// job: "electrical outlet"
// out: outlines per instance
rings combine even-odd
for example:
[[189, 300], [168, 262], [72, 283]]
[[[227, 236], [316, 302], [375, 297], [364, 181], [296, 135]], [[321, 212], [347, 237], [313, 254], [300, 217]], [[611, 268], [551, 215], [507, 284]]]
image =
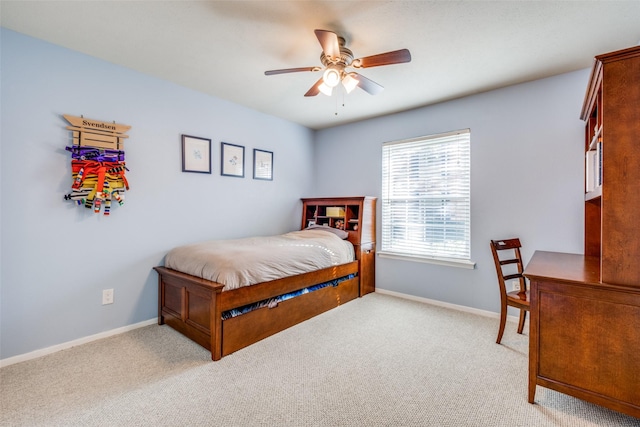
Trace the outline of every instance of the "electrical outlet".
[[520, 284], [519, 280], [516, 280], [511, 282], [513, 291], [520, 291]]
[[114, 300], [114, 289], [105, 289], [104, 291], [103, 289], [102, 300], [102, 305], [113, 304]]

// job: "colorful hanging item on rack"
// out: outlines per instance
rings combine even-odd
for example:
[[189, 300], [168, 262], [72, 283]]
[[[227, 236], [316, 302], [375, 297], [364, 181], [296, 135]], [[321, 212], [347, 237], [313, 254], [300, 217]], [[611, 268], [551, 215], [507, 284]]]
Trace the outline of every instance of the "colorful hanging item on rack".
[[62, 115], [71, 125], [66, 128], [72, 131], [72, 146], [67, 146], [66, 150], [71, 152], [72, 192], [64, 196], [65, 200], [71, 200], [97, 213], [103, 212], [105, 216], [110, 214], [111, 202], [115, 201], [121, 206], [124, 202], [124, 192], [129, 189], [128, 181], [125, 176], [126, 166], [123, 139], [128, 138], [125, 134], [131, 127], [126, 125], [111, 123], [71, 116]]

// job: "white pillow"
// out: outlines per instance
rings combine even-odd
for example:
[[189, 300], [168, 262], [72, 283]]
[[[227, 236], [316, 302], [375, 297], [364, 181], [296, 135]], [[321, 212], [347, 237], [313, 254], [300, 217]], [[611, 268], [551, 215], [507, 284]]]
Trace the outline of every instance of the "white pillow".
[[348, 232], [340, 229], [333, 228], [328, 226], [320, 225], [312, 225], [306, 228], [308, 230], [314, 229], [317, 230], [322, 230], [333, 233], [339, 237], [344, 240], [348, 238], [349, 234]]

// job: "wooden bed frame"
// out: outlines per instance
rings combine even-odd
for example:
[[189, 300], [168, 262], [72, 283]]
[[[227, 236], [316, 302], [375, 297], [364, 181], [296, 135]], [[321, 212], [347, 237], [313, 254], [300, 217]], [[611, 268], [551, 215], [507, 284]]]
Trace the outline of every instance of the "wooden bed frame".
[[[356, 261], [311, 272], [222, 292], [224, 285], [164, 267], [153, 267], [159, 273], [159, 325], [166, 324], [211, 351], [212, 359], [217, 360], [249, 345], [363, 295], [375, 291], [375, 227], [376, 197], [302, 198], [301, 230], [312, 224], [323, 224], [348, 231], [348, 239], [354, 246]], [[356, 277], [341, 282], [336, 286], [330, 286], [283, 301], [273, 308], [264, 307], [226, 320], [222, 319], [222, 312], [344, 277], [352, 274]]]
[[[360, 290], [359, 260], [350, 263], [223, 292], [224, 285], [164, 267], [153, 267], [159, 273], [159, 325], [166, 324], [211, 351], [212, 359], [216, 360], [283, 330], [354, 299], [365, 293]], [[350, 275], [355, 274], [354, 278], [340, 282], [338, 286], [330, 286], [281, 302], [274, 308], [263, 307], [227, 320], [222, 320], [222, 313], [228, 310]]]

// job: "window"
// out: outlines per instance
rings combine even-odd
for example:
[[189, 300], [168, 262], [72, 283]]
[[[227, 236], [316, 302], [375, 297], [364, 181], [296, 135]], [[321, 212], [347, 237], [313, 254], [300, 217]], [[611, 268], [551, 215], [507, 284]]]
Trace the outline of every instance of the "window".
[[382, 144], [382, 254], [415, 257], [474, 266], [470, 261], [470, 131], [467, 129], [448, 133]]

